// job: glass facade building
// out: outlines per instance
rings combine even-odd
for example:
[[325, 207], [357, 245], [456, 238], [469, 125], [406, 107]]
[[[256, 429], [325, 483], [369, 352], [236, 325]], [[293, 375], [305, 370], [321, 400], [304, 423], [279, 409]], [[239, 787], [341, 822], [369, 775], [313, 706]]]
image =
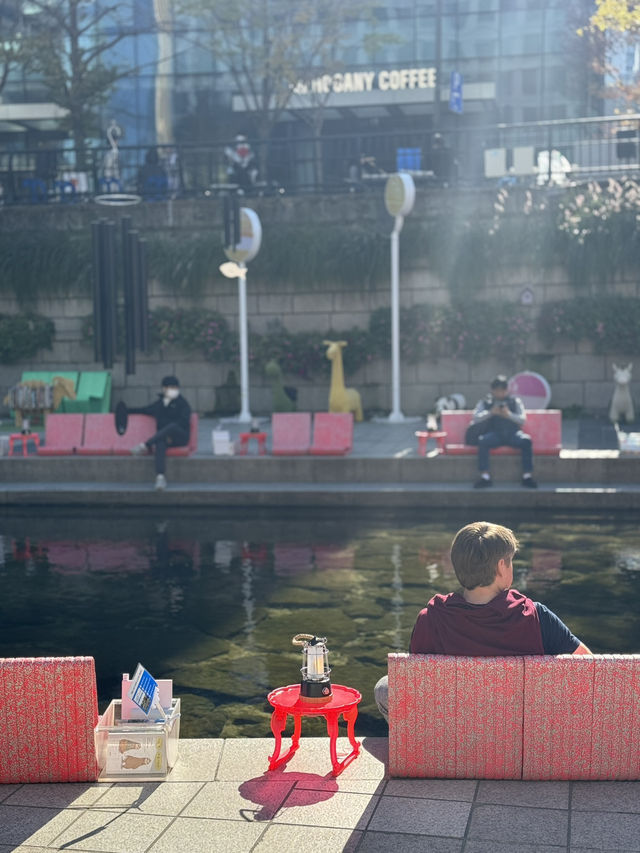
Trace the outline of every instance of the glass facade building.
[[[328, 134], [367, 129], [443, 129], [482, 124], [527, 122], [595, 115], [601, 110], [586, 57], [585, 46], [575, 32], [592, 10], [593, 0], [380, 0], [373, 16], [350, 22], [348, 36], [339, 50], [343, 74], [376, 74], [373, 85], [361, 91], [334, 91], [330, 97], [323, 132]], [[106, 65], [116, 65], [120, 71], [135, 70], [117, 81], [107, 102], [101, 107], [100, 126], [105, 128], [114, 117], [125, 131], [124, 143], [132, 145], [224, 141], [239, 132], [251, 134], [254, 130], [251, 113], [241, 102], [230, 75], [203, 38], [202, 21], [173, 17], [171, 0], [134, 0], [128, 10], [119, 11], [117, 19], [102, 18], [93, 36], [96, 40], [124, 36], [102, 56]], [[17, 68], [10, 76], [2, 92], [0, 105], [49, 101], [43, 81]], [[274, 135], [309, 135], [308, 125], [300, 121], [301, 100], [295, 111], [285, 112]], [[410, 85], [410, 78], [393, 77], [394, 71], [429, 69], [424, 85]], [[25, 121], [23, 141], [31, 144], [38, 127]], [[383, 37], [374, 52], [365, 48], [371, 32]], [[0, 133], [5, 143], [18, 138], [0, 123]], [[0, 6], [0, 21], [7, 16], [9, 7]], [[456, 92], [451, 92], [452, 73], [456, 82]], [[450, 95], [458, 99], [450, 110]], [[432, 86], [436, 74], [440, 87]]]

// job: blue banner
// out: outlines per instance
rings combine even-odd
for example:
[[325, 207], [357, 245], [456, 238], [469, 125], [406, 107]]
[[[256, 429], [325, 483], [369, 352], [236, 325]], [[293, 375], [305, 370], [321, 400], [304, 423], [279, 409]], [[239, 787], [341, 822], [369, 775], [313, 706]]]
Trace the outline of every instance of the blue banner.
[[450, 111], [459, 114], [463, 114], [463, 79], [461, 73], [457, 71], [452, 71], [450, 78], [450, 88], [449, 107]]

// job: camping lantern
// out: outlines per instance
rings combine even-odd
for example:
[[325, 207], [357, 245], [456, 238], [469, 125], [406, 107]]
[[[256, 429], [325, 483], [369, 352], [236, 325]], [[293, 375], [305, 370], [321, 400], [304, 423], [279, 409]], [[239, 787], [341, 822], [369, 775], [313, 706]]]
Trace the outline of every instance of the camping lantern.
[[326, 647], [326, 639], [309, 634], [296, 634], [292, 640], [292, 644], [302, 646], [303, 665], [301, 669], [302, 679], [301, 678], [300, 698], [304, 701], [328, 701], [332, 695], [331, 684], [329, 676], [330, 670], [328, 663], [328, 651]]

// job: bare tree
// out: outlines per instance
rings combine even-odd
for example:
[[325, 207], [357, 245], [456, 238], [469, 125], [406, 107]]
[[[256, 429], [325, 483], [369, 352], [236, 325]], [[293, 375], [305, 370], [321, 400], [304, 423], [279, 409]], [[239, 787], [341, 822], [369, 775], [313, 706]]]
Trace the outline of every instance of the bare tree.
[[133, 33], [130, 23], [130, 7], [119, 4], [98, 4], [90, 0], [30, 0], [30, 6], [37, 10], [32, 45], [35, 49], [34, 66], [40, 72], [53, 100], [60, 106], [68, 110], [67, 122], [74, 142], [78, 168], [86, 168], [85, 146], [87, 138], [95, 133], [97, 108], [106, 101], [115, 81], [133, 73], [134, 67], [114, 64], [109, 54], [118, 44]]
[[0, 94], [4, 89], [10, 74], [15, 68], [20, 67], [29, 68], [32, 56], [31, 46], [28, 36], [28, 27], [24, 14], [25, 0], [4, 0], [0, 17]]
[[337, 75], [344, 86], [344, 78], [342, 74], [345, 68], [345, 62], [340, 58], [345, 46], [344, 42], [350, 37], [349, 24], [359, 19], [368, 21], [367, 32], [357, 44], [370, 59], [384, 46], [398, 43], [402, 40], [396, 35], [380, 32], [376, 29], [372, 3], [365, 0], [353, 0], [349, 3], [337, 2], [335, 12], [339, 26], [333, 38], [329, 39], [323, 46], [319, 60], [320, 69], [316, 66], [311, 65], [301, 68], [288, 109], [309, 126], [315, 145], [314, 161], [315, 181], [319, 186], [323, 179], [323, 167], [321, 134]]
[[[351, 23], [371, 11], [372, 0], [252, 0], [182, 0], [182, 9], [200, 20], [203, 25], [199, 43], [211, 50], [232, 79], [237, 94], [247, 112], [251, 114], [260, 143], [260, 167], [264, 175], [266, 165], [266, 143], [275, 125], [290, 106], [295, 89], [302, 80], [332, 72], [339, 67], [340, 46], [349, 38]], [[325, 97], [314, 98], [316, 130], [322, 126]]]

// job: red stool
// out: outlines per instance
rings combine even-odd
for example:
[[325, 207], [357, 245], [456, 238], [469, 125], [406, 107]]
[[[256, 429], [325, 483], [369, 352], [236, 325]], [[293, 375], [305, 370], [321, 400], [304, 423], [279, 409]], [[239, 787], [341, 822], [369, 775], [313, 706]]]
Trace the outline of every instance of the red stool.
[[[301, 717], [306, 716], [323, 716], [326, 721], [330, 744], [330, 754], [332, 766], [332, 775], [336, 777], [358, 756], [361, 743], [355, 740], [354, 730], [361, 694], [352, 687], [332, 684], [332, 695], [329, 701], [314, 703], [300, 698], [300, 683], [274, 689], [268, 694], [267, 699], [274, 709], [271, 720], [271, 729], [276, 741], [273, 754], [269, 758], [269, 770], [273, 770], [288, 761], [298, 748], [301, 729]], [[338, 719], [341, 714], [347, 723], [347, 734], [352, 750], [342, 761], [338, 761], [336, 745], [338, 733]], [[289, 750], [281, 757], [282, 732], [285, 728], [288, 714], [294, 718], [294, 729]]]
[[239, 437], [240, 441], [239, 451], [239, 455], [247, 455], [249, 444], [251, 439], [256, 439], [258, 444], [258, 452], [261, 456], [266, 454], [266, 446], [267, 432], [246, 432], [244, 433], [240, 433]]
[[440, 452], [444, 454], [446, 453], [446, 447], [445, 442], [447, 435], [447, 431], [416, 431], [415, 435], [418, 439], [418, 454], [422, 456], [426, 455], [427, 442], [430, 437], [436, 440]]
[[22, 442], [22, 450], [23, 456], [28, 456], [28, 442], [33, 441], [37, 451], [40, 445], [40, 436], [36, 433], [23, 434], [23, 433], [9, 434], [9, 450], [8, 455], [13, 457], [14, 443], [19, 440]]

